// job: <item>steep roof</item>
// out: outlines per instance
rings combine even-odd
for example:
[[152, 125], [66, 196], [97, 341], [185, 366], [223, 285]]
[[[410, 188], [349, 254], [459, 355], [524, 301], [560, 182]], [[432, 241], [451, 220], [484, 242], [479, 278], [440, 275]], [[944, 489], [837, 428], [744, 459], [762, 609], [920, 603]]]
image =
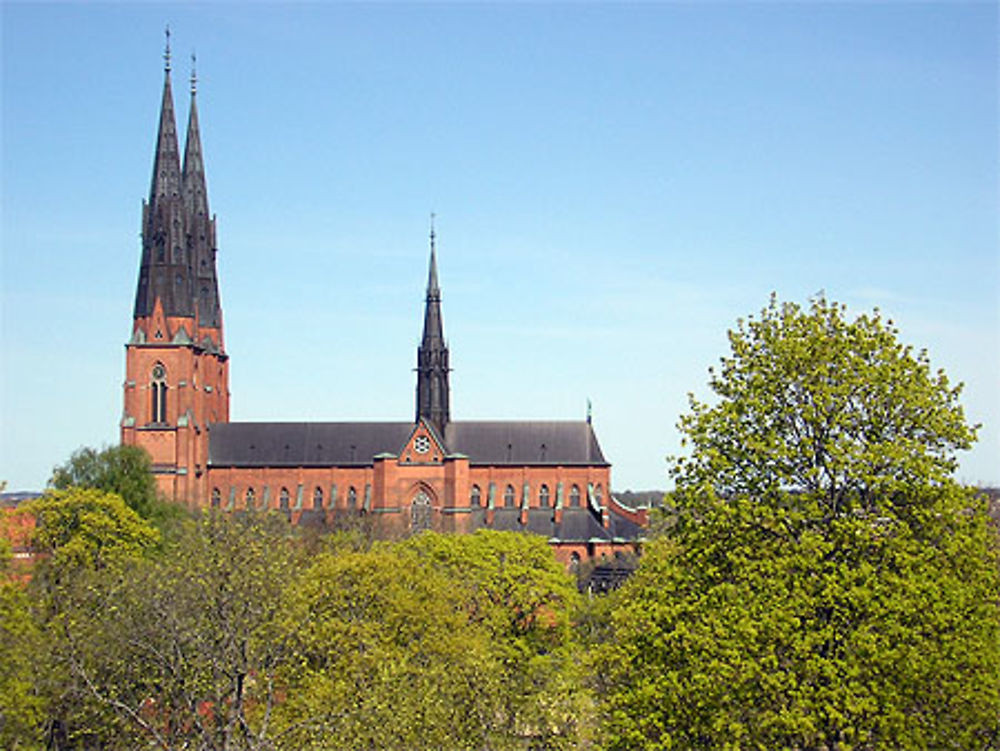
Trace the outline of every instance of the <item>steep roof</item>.
[[[271, 466], [370, 466], [374, 457], [383, 453], [398, 454], [415, 426], [408, 422], [333, 422], [329, 423], [221, 423], [210, 426], [209, 463], [214, 466], [264, 467]], [[495, 421], [458, 421], [447, 424], [444, 438], [448, 451], [468, 455], [471, 464], [508, 465], [540, 464], [607, 466], [591, 425], [585, 422], [534, 421], [530, 422]]]
[[560, 464], [607, 465], [591, 425], [584, 421], [456, 421], [448, 424], [445, 431], [445, 440], [450, 450], [466, 454], [472, 464]]

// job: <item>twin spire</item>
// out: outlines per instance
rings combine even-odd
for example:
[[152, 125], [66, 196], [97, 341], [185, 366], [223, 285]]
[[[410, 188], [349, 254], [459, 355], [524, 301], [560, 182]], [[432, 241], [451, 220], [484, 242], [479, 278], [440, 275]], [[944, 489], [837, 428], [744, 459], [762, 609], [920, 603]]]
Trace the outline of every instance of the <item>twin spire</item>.
[[195, 60], [192, 55], [191, 94], [183, 166], [180, 160], [171, 82], [170, 32], [168, 28], [164, 56], [164, 83], [150, 193], [143, 207], [142, 236], [142, 257], [134, 314], [135, 319], [151, 316], [158, 298], [167, 317], [197, 317], [200, 327], [220, 328], [221, 320], [215, 259], [215, 220], [210, 216], [197, 110]]

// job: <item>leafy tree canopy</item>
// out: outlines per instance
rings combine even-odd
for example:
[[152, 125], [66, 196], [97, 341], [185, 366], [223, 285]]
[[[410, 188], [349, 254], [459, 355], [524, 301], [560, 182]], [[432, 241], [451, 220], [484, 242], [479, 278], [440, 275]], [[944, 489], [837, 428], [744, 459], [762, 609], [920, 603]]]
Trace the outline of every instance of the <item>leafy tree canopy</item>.
[[612, 622], [615, 637], [598, 648], [596, 664], [602, 683], [605, 725], [610, 748], [766, 748], [835, 749], [983, 748], [1000, 742], [1000, 572], [996, 541], [980, 499], [951, 480], [955, 452], [975, 439], [958, 403], [959, 390], [940, 372], [932, 375], [926, 355], [899, 344], [896, 331], [876, 314], [848, 321], [843, 307], [818, 299], [806, 310], [773, 300], [761, 314], [730, 333], [731, 354], [709, 383], [720, 399], [713, 407], [692, 399], [692, 412], [679, 423], [691, 446], [691, 456], [674, 464], [676, 517], [658, 541], [648, 547], [636, 577], [623, 588]]
[[159, 526], [180, 515], [178, 507], [165, 501], [159, 495], [153, 475], [150, 456], [142, 447], [122, 445], [109, 447], [99, 451], [88, 447], [81, 448], [74, 452], [65, 464], [55, 467], [49, 482], [50, 486], [57, 489], [76, 487], [92, 488], [119, 495], [130, 509]]
[[124, 503], [120, 496], [96, 489], [71, 487], [65, 490], [49, 490], [41, 497], [27, 504], [26, 509], [35, 515], [36, 527], [32, 541], [35, 548], [49, 556], [48, 565], [67, 570], [78, 567], [97, 568], [116, 560], [139, 555], [159, 542], [160, 534]]
[[691, 457], [677, 459], [672, 471], [680, 492], [707, 491], [711, 496], [763, 498], [790, 491], [809, 493], [834, 513], [854, 508], [872, 509], [914, 489], [949, 482], [956, 465], [955, 450], [970, 448], [977, 431], [966, 423], [959, 401], [961, 385], [952, 386], [943, 371], [932, 372], [926, 351], [917, 352], [897, 340], [898, 331], [877, 312], [848, 320], [844, 306], [818, 298], [805, 310], [793, 303], [779, 304], [773, 295], [769, 306], [728, 333], [732, 353], [710, 375], [709, 385], [720, 399], [712, 406], [690, 397], [691, 411], [678, 425], [691, 449]]

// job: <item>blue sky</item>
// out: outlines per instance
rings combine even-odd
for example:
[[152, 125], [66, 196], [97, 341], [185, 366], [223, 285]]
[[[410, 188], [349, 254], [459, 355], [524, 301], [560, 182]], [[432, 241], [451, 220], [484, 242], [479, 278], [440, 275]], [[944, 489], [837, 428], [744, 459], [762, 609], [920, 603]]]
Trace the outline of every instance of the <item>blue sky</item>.
[[963, 401], [971, 421], [984, 423], [977, 448], [962, 456], [961, 479], [1000, 485], [1000, 252], [998, 248], [998, 19], [994, 3], [702, 4], [2, 4], [2, 382], [0, 386], [0, 475], [11, 489], [37, 489], [76, 447], [117, 441], [124, 364], [138, 265], [141, 202], [148, 192], [161, 87], [164, 24], [172, 28], [176, 108], [184, 131], [190, 53], [198, 52], [199, 110], [212, 210], [218, 215], [220, 273], [235, 420], [400, 420], [412, 416], [430, 212], [436, 212], [445, 327], [452, 355], [452, 415], [457, 419], [582, 419], [589, 399], [616, 490], [667, 487], [665, 456], [681, 451], [676, 422], [691, 392], [706, 398], [707, 369], [726, 353], [726, 329], [765, 306], [771, 292], [800, 304], [819, 291], [859, 312], [877, 306], [898, 324], [904, 342], [929, 350], [933, 364], [966, 384]]

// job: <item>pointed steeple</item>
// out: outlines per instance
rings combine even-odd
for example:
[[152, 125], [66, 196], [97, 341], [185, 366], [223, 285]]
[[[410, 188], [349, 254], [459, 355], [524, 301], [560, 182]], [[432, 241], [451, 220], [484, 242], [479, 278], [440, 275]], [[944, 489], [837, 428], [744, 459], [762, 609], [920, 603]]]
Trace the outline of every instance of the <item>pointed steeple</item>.
[[165, 72], [156, 147], [149, 198], [143, 207], [142, 238], [143, 248], [134, 314], [135, 318], [148, 317], [152, 313], [156, 300], [161, 299], [166, 316], [183, 316], [192, 315], [191, 259], [187, 256], [184, 239], [184, 214], [181, 193], [181, 172], [170, 73], [169, 29], [165, 56]]
[[193, 266], [194, 303], [198, 311], [199, 322], [202, 327], [218, 328], [221, 324], [220, 308], [216, 270], [215, 219], [210, 215], [198, 117], [196, 90], [197, 79], [195, 69], [196, 58], [192, 54], [192, 65], [189, 115], [187, 128], [185, 153], [182, 172], [182, 189], [186, 219], [186, 234], [185, 241]]
[[435, 242], [436, 238], [432, 214], [431, 221], [429, 270], [425, 304], [423, 338], [418, 350], [418, 371], [416, 417], [429, 421], [443, 439], [445, 427], [450, 418], [449, 402], [448, 367], [449, 352], [444, 340], [441, 307], [441, 296], [438, 283]]

